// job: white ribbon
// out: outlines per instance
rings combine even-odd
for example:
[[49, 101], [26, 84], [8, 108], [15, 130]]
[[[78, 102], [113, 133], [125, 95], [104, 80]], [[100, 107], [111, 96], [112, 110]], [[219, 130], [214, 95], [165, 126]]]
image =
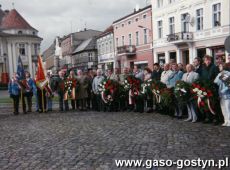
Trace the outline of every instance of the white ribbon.
[[157, 94], [155, 90], [151, 91], [153, 92], [156, 98], [157, 102], [157, 103], [161, 103], [161, 95]]

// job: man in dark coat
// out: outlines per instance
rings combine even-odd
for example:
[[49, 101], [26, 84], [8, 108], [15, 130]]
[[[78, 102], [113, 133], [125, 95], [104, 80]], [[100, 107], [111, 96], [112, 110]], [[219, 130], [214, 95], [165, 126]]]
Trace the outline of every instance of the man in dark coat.
[[[218, 74], [219, 72], [218, 67], [212, 63], [212, 57], [208, 55], [207, 54], [204, 58], [204, 65], [202, 66], [201, 79], [201, 80], [205, 81], [209, 81], [214, 82], [214, 80]], [[202, 115], [206, 118], [205, 119], [204, 123], [212, 123], [215, 118], [215, 123], [218, 124], [221, 118], [219, 118], [219, 114], [218, 114], [214, 116], [212, 113], [208, 112], [204, 115]]]
[[159, 63], [155, 63], [153, 66], [153, 68], [152, 77], [150, 77], [154, 80], [160, 81], [162, 71], [160, 67]]
[[[57, 83], [57, 90], [59, 101], [59, 111], [63, 111], [64, 109], [63, 110], [64, 101], [65, 85], [65, 80], [64, 73], [63, 71], [59, 71], [59, 76], [56, 81]], [[66, 102], [65, 103], [65, 111], [68, 111], [69, 109], [68, 105], [68, 101]]]
[[193, 61], [194, 71], [199, 74], [200, 77], [202, 72], [201, 58], [197, 57], [196, 58], [195, 57]]

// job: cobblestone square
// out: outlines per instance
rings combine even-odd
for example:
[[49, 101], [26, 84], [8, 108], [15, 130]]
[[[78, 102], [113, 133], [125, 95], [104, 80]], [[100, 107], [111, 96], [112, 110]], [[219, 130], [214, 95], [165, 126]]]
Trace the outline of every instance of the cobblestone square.
[[[113, 169], [118, 169], [115, 164], [114, 159], [194, 159], [199, 157], [202, 159], [222, 159], [230, 156], [230, 130], [227, 128], [199, 123], [190, 123], [175, 119], [155, 113], [136, 113], [128, 112], [124, 113], [84, 112], [75, 112], [61, 113], [57, 112], [40, 114], [36, 113], [14, 116], [7, 113], [8, 109], [1, 108], [2, 114], [0, 114], [0, 169], [44, 169], [84, 169], [88, 170]], [[167, 168], [158, 168], [162, 170]]]

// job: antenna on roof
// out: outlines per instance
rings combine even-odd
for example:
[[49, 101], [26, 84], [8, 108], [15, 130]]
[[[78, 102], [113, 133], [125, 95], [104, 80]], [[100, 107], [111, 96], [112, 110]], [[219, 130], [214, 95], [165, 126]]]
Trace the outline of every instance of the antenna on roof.
[[12, 4], [13, 9], [15, 9], [15, 6], [13, 5], [15, 5], [13, 1]]

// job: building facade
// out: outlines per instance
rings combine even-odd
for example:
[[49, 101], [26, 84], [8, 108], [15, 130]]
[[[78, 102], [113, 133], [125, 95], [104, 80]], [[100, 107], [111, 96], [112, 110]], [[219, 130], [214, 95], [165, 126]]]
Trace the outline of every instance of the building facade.
[[154, 61], [158, 62], [162, 64], [166, 62], [167, 64], [172, 59], [176, 60], [178, 64], [179, 63], [187, 64], [192, 62], [195, 57], [202, 57], [206, 54], [210, 55], [214, 57], [221, 55], [225, 55], [224, 42], [226, 37], [230, 35], [230, 1], [228, 0], [157, 0], [152, 0], [152, 6], [153, 26], [154, 24], [153, 30], [154, 34], [153, 39], [154, 57]]
[[108, 68], [112, 68], [116, 65], [114, 65], [115, 54], [114, 41], [113, 26], [111, 26], [105, 30], [102, 34], [97, 37], [97, 41], [98, 57], [98, 68], [102, 69], [103, 70], [107, 70]]
[[12, 77], [13, 73], [17, 71], [17, 67], [18, 57], [21, 56], [22, 60], [25, 70], [29, 71], [33, 77], [35, 75], [37, 62], [37, 58], [40, 52], [40, 46], [42, 39], [38, 35], [38, 31], [29, 24], [15, 9], [3, 11], [0, 7], [0, 68], [1, 82], [5, 81], [5, 77]]
[[115, 67], [122, 68], [126, 67], [133, 68], [135, 64], [141, 66], [139, 67], [144, 67], [148, 66], [149, 68], [153, 68], [153, 64], [152, 41], [152, 9], [150, 5], [142, 9], [135, 9], [134, 12], [114, 22], [113, 23], [114, 32], [115, 52]]
[[[76, 65], [76, 61], [75, 63], [76, 57], [75, 53], [74, 53], [78, 47], [79, 46], [85, 41], [93, 37], [100, 35], [101, 33], [100, 31], [89, 29], [84, 29], [84, 30], [66, 35], [62, 37], [57, 37], [50, 47], [46, 49], [43, 53], [43, 58], [46, 63], [46, 68], [51, 70], [51, 71], [55, 72], [61, 69], [65, 69], [75, 67]], [[58, 52], [58, 54], [54, 54]]]
[[80, 69], [84, 71], [86, 71], [89, 69], [97, 69], [98, 61], [97, 47], [96, 42], [96, 37], [92, 37], [92, 38], [86, 40], [81, 43], [75, 50], [72, 55], [73, 65], [74, 68]]

